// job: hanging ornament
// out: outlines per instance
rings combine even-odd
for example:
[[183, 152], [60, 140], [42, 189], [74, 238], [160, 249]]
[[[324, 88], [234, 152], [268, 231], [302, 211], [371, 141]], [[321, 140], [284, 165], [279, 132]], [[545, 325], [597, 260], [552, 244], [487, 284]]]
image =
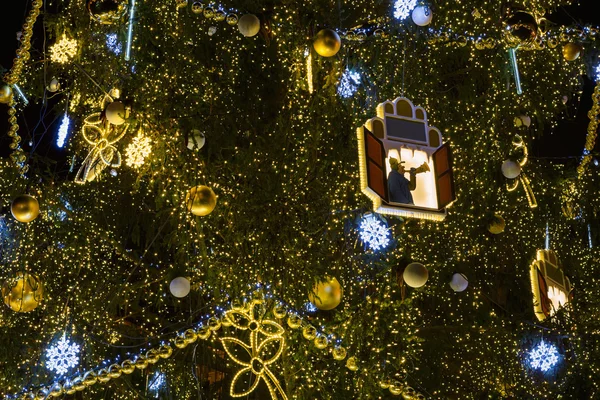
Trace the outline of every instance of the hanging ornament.
[[12, 98], [13, 92], [11, 86], [5, 83], [2, 83], [0, 87], [0, 103], [7, 104], [8, 104], [11, 98]]
[[303, 328], [302, 333], [303, 337], [307, 340], [311, 341], [315, 339], [317, 335], [317, 331], [315, 327], [311, 325], [307, 325]]
[[227, 24], [231, 25], [229, 26], [233, 26], [236, 25], [238, 22], [238, 17], [236, 14], [232, 13], [227, 15], [226, 20]]
[[522, 127], [520, 126], [530, 127], [531, 123], [531, 119], [529, 116], [525, 115], [519, 115], [514, 118], [514, 123], [516, 127]]
[[210, 19], [214, 17], [215, 13], [214, 9], [210, 7], [206, 7], [205, 9], [204, 7], [203, 15], [206, 19]]
[[499, 234], [503, 232], [505, 228], [505, 222], [504, 218], [500, 215], [499, 214], [495, 214], [489, 222], [487, 228], [490, 233], [495, 234]]
[[338, 34], [334, 30], [330, 29], [322, 29], [316, 35], [313, 42], [313, 46], [316, 52], [320, 55], [324, 57], [331, 57], [338, 53], [341, 47], [341, 40]]
[[53, 93], [58, 91], [60, 88], [60, 83], [57, 78], [52, 78], [50, 82], [47, 87], [47, 89], [48, 91]]
[[241, 17], [237, 23], [239, 31], [246, 37], [252, 37], [256, 35], [260, 30], [260, 21], [258, 17], [252, 14], [246, 14]]
[[335, 360], [340, 361], [346, 358], [347, 352], [345, 348], [340, 346], [338, 346], [334, 348], [332, 352], [332, 355]]
[[220, 10], [216, 10], [214, 14], [214, 18], [216, 22], [221, 22], [225, 20], [226, 19], [226, 15], [224, 11]]
[[362, 217], [358, 231], [362, 242], [373, 251], [376, 251], [384, 249], [389, 245], [391, 237], [391, 233], [386, 223], [379, 217], [372, 213], [368, 213]]
[[417, 0], [396, 0], [394, 3], [394, 10], [393, 14], [396, 19], [401, 20], [405, 19], [415, 7], [417, 3]]
[[80, 347], [78, 344], [74, 343], [67, 339], [65, 334], [63, 333], [62, 338], [55, 344], [47, 349], [46, 354], [46, 367], [52, 371], [54, 371], [59, 375], [63, 375], [67, 373], [69, 369], [76, 367], [79, 363], [79, 355]]
[[419, 26], [426, 26], [430, 24], [432, 20], [433, 16], [431, 9], [427, 6], [423, 5], [424, 6], [418, 6], [413, 9], [411, 16], [414, 23]]
[[184, 277], [177, 277], [170, 282], [169, 288], [172, 295], [176, 297], [181, 298], [185, 297], [189, 294], [190, 290], [190, 283], [188, 279]]
[[414, 288], [418, 288], [422, 286], [427, 282], [428, 278], [428, 271], [426, 267], [422, 264], [417, 262], [413, 262], [408, 265], [405, 269], [403, 273], [403, 278], [407, 285]]
[[113, 24], [119, 22], [119, 21], [127, 11], [127, 0], [88, 0], [87, 7], [92, 19], [102, 24]]
[[70, 62], [74, 58], [77, 53], [78, 49], [78, 43], [76, 39], [67, 38], [63, 32], [61, 39], [56, 42], [50, 49], [50, 57], [53, 62], [61, 64], [65, 64]]
[[117, 125], [121, 125], [125, 123], [129, 115], [128, 111], [123, 103], [119, 101], [114, 101], [107, 104], [105, 110], [105, 115], [107, 120], [112, 124]]
[[404, 387], [404, 385], [400, 382], [396, 380], [393, 380], [388, 386], [388, 390], [389, 390], [391, 394], [396, 396], [401, 395]]
[[357, 371], [359, 367], [358, 368], [358, 363], [356, 357], [352, 356], [347, 359], [346, 366], [349, 370], [353, 371]]
[[16, 312], [29, 312], [35, 309], [42, 301], [44, 289], [43, 290], [43, 285], [35, 275], [27, 273], [18, 272], [14, 278], [10, 278], [3, 284], [2, 291], [2, 295], [6, 305]]
[[522, 10], [511, 10], [508, 17], [505, 22], [505, 30], [508, 42], [513, 45], [525, 44], [534, 40], [538, 33], [538, 25], [535, 17], [529, 12]]
[[579, 57], [582, 50], [582, 46], [580, 44], [571, 42], [564, 45], [562, 51], [563, 56], [565, 60], [569, 61], [573, 61], [577, 59]]
[[528, 357], [529, 365], [534, 369], [538, 369], [545, 372], [556, 365], [559, 360], [559, 354], [555, 346], [551, 344], [546, 344], [543, 339], [541, 342], [529, 352]]
[[359, 72], [353, 71], [348, 68], [346, 68], [338, 84], [337, 92], [340, 97], [345, 98], [350, 98], [355, 94], [358, 89], [361, 82], [361, 76]]
[[151, 139], [148, 137], [143, 135], [141, 128], [136, 137], [133, 138], [131, 143], [127, 147], [125, 151], [126, 157], [126, 164], [131, 167], [135, 168], [139, 168], [143, 165], [145, 160], [151, 153]]
[[449, 283], [450, 287], [456, 292], [463, 292], [468, 286], [468, 281], [465, 275], [460, 273], [454, 273], [450, 282]]
[[198, 150], [202, 148], [204, 146], [206, 138], [204, 133], [197, 129], [193, 129], [188, 137], [187, 142], [187, 148], [190, 150]]
[[202, 14], [204, 9], [204, 6], [202, 2], [198, 1], [195, 1], [192, 3], [191, 10], [194, 14]]
[[335, 277], [329, 277], [324, 281], [316, 282], [308, 296], [310, 302], [314, 304], [319, 310], [331, 310], [335, 308], [340, 304], [342, 296], [342, 289], [339, 283]]
[[36, 198], [30, 195], [24, 194], [25, 195], [20, 195], [14, 198], [11, 204], [11, 212], [14, 218], [20, 222], [27, 223], [32, 221], [38, 217], [39, 213], [39, 203]]
[[514, 179], [518, 177], [521, 173], [521, 166], [516, 161], [510, 160], [505, 160], [502, 165], [501, 168], [502, 173], [506, 178], [510, 179]]
[[187, 209], [193, 214], [199, 216], [205, 216], [211, 213], [217, 205], [217, 197], [212, 189], [207, 186], [200, 185], [190, 189], [186, 195], [185, 201]]

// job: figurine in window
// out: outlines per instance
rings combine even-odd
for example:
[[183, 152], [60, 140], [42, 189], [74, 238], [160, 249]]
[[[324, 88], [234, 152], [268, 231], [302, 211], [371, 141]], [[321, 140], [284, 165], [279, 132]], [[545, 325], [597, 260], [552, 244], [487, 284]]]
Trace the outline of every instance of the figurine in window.
[[392, 157], [389, 160], [390, 166], [392, 170], [388, 176], [388, 188], [391, 202], [415, 205], [410, 191], [417, 189], [416, 188], [416, 174], [418, 173], [430, 171], [429, 167], [425, 162], [419, 168], [411, 168], [409, 171], [410, 179], [406, 179], [405, 174], [405, 169], [403, 165], [404, 162]]

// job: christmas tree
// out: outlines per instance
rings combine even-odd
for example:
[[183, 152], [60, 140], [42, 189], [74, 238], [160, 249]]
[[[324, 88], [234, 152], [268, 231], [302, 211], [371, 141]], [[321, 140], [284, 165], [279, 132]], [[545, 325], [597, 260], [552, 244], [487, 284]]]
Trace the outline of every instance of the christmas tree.
[[[595, 79], [599, 32], [594, 25], [566, 23], [555, 14], [570, 0], [533, 0], [528, 2], [306, 1], [245, 1], [217, 3], [186, 0], [33, 0], [24, 22], [14, 64], [5, 72], [0, 101], [8, 115], [7, 157], [0, 162], [0, 275], [5, 308], [0, 317], [0, 393], [10, 399], [82, 398], [251, 399], [360, 399], [599, 398], [598, 297], [598, 176], [593, 159], [600, 106], [600, 85], [585, 93], [583, 82]], [[566, 163], [535, 156], [531, 148], [591, 97], [587, 123], [584, 152]], [[27, 117], [25, 110], [36, 107], [40, 114]]]

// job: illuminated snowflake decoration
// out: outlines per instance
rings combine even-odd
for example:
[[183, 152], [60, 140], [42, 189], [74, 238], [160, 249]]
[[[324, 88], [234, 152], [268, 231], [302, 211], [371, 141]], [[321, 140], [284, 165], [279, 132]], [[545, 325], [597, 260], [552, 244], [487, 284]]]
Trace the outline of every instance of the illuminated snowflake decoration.
[[156, 371], [154, 375], [151, 379], [149, 383], [148, 389], [150, 392], [154, 392], [156, 398], [158, 398], [159, 392], [166, 382], [165, 374], [161, 372], [157, 371]]
[[407, 17], [410, 13], [416, 6], [417, 0], [396, 0], [394, 4], [394, 12], [393, 14], [395, 18], [401, 20]]
[[388, 227], [379, 219], [372, 214], [368, 214], [362, 218], [359, 227], [359, 234], [363, 243], [371, 249], [375, 251], [385, 248], [389, 244], [391, 235]]
[[538, 346], [533, 349], [529, 352], [529, 360], [530, 366], [534, 369], [539, 369], [544, 372], [551, 368], [557, 364], [559, 360], [558, 352], [555, 346], [550, 344], [547, 344], [542, 340]]
[[122, 46], [120, 42], [118, 41], [117, 34], [115, 33], [111, 33], [106, 35], [106, 45], [108, 49], [116, 55], [120, 55], [122, 51]]
[[144, 162], [146, 158], [151, 152], [151, 139], [143, 135], [141, 131], [140, 131], [137, 136], [133, 138], [132, 142], [127, 146], [126, 151], [126, 164], [131, 167], [135, 168], [139, 168]]
[[57, 63], [64, 64], [68, 63], [75, 56], [77, 52], [78, 45], [77, 40], [67, 38], [65, 34], [63, 34], [62, 38], [54, 44], [50, 50], [50, 56], [52, 61]]
[[318, 310], [316, 306], [312, 303], [310, 302], [306, 302], [304, 305], [305, 310], [310, 313], [313, 313], [317, 311]]
[[340, 97], [344, 98], [348, 98], [353, 96], [356, 92], [360, 84], [360, 73], [352, 71], [347, 68], [346, 69], [342, 76], [338, 85], [337, 92]]
[[47, 368], [56, 372], [57, 374], [62, 375], [66, 373], [71, 368], [77, 366], [79, 362], [79, 358], [78, 354], [80, 350], [80, 346], [67, 340], [64, 334], [63, 334], [62, 338], [54, 345], [49, 348], [46, 352], [47, 362]]
[[61, 148], [64, 146], [68, 133], [70, 122], [70, 121], [67, 114], [65, 113], [61, 122], [59, 129], [56, 143], [59, 148]]

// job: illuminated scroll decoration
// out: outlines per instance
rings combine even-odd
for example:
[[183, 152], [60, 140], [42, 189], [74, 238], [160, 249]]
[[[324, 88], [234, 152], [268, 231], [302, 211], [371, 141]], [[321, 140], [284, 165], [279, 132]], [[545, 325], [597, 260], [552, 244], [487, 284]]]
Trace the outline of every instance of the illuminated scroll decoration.
[[534, 299], [534, 310], [537, 318], [541, 321], [555, 314], [558, 309], [568, 303], [570, 299], [571, 286], [569, 280], [564, 274], [559, 261], [553, 250], [538, 250], [536, 260], [530, 265], [530, 273], [532, 288]]
[[[506, 183], [506, 187], [509, 192], [516, 190], [521, 181], [529, 206], [532, 208], [537, 208], [537, 203], [536, 198], [531, 187], [530, 182], [527, 176], [522, 172], [514, 179], [512, 179]], [[521, 168], [527, 163], [528, 159], [528, 151], [520, 135], [516, 134], [514, 138], [512, 143], [516, 152], [521, 152], [521, 156], [516, 160]]]
[[[421, 107], [415, 107], [408, 98], [400, 97], [392, 101], [387, 101], [378, 105], [376, 117], [370, 119], [357, 131], [361, 191], [373, 201], [373, 211], [383, 214], [441, 221], [446, 217], [446, 208], [456, 199], [449, 144], [442, 144], [442, 135], [438, 129], [428, 125], [426, 110]], [[407, 196], [398, 197], [399, 187]], [[405, 178], [404, 174], [412, 176], [410, 180]], [[412, 183], [414, 173], [414, 188]]]
[[[84, 119], [84, 125], [82, 129], [83, 138], [92, 147], [77, 174], [74, 181], [81, 184], [92, 181], [108, 166], [116, 168], [121, 165], [121, 154], [114, 145], [123, 138], [127, 131], [129, 126], [126, 122], [121, 126], [117, 126], [110, 123], [102, 113], [94, 113]], [[106, 95], [102, 103], [102, 109], [104, 110], [107, 104], [113, 101], [112, 96]]]
[[[235, 397], [242, 397], [247, 396], [257, 388], [262, 379], [265, 383], [273, 400], [281, 399], [287, 400], [287, 397], [278, 380], [269, 367], [279, 359], [283, 351], [285, 344], [283, 327], [275, 321], [264, 319], [256, 320], [254, 308], [247, 308], [227, 311], [225, 317], [236, 329], [249, 332], [250, 339], [248, 344], [241, 340], [233, 337], [224, 337], [220, 339], [227, 354], [234, 362], [242, 367], [233, 378], [230, 389], [230, 396]], [[246, 389], [238, 390], [237, 386], [243, 382], [250, 382]]]

